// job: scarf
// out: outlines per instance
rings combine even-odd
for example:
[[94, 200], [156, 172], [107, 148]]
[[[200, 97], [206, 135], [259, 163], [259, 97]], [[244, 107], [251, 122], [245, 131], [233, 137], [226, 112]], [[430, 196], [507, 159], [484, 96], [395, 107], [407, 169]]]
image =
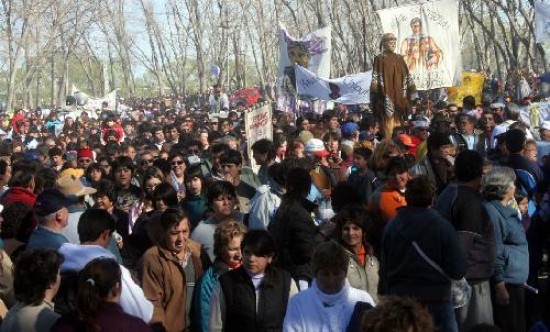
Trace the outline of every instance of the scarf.
[[314, 303], [319, 315], [318, 317], [323, 317], [323, 321], [319, 321], [320, 327], [320, 332], [343, 331], [347, 328], [347, 316], [345, 310], [345, 305], [347, 301], [350, 285], [346, 278], [343, 288], [338, 293], [332, 294], [326, 294], [319, 289], [316, 278], [314, 279], [311, 287], [317, 299]]

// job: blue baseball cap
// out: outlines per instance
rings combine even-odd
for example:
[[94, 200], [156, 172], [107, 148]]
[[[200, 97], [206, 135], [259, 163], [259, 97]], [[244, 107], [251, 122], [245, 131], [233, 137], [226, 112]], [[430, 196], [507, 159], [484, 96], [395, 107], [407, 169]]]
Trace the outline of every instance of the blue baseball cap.
[[46, 216], [56, 212], [75, 203], [76, 200], [67, 198], [61, 191], [56, 188], [48, 188], [41, 192], [38, 196], [35, 203], [34, 210], [37, 216]]

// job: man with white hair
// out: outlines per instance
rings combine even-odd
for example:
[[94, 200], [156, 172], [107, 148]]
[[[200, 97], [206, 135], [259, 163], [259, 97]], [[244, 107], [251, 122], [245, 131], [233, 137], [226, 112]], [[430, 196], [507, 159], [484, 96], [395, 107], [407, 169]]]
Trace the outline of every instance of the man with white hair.
[[68, 242], [67, 238], [62, 233], [63, 229], [68, 225], [68, 211], [67, 207], [72, 203], [62, 192], [54, 188], [50, 188], [44, 190], [37, 198], [35, 203], [34, 210], [38, 222], [38, 226], [31, 234], [27, 245], [27, 249], [53, 249], [57, 250], [62, 244]]

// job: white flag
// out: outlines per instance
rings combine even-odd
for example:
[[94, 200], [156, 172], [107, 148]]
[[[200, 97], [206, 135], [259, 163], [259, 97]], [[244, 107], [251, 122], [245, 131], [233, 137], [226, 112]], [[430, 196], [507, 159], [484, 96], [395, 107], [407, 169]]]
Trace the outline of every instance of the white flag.
[[297, 89], [299, 94], [327, 101], [333, 101], [342, 104], [366, 104], [370, 102], [370, 87], [372, 79], [372, 71], [350, 75], [338, 78], [330, 79], [321, 78], [314, 73], [300, 66], [296, 65], [296, 75]]
[[426, 90], [454, 86], [459, 83], [462, 71], [460, 41], [458, 18], [458, 0], [442, 0], [426, 2], [420, 4], [381, 10], [377, 11], [380, 18], [384, 33], [392, 33], [397, 37], [396, 53], [403, 55], [417, 89]]
[[545, 43], [550, 42], [550, 3], [535, 2], [535, 38], [537, 43]]

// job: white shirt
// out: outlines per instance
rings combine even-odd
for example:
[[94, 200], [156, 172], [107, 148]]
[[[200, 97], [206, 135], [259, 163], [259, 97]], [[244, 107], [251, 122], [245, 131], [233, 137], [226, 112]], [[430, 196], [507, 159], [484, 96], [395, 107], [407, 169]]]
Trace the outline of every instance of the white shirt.
[[[145, 296], [142, 289], [134, 282], [128, 269], [121, 265], [121, 279], [122, 287], [119, 303], [125, 313], [141, 318], [144, 322], [149, 323], [152, 318], [154, 306]], [[65, 259], [60, 268], [62, 272], [65, 271], [80, 271], [93, 259], [102, 257], [111, 258], [116, 260], [115, 256], [108, 250], [98, 245], [82, 245], [65, 243], [58, 249], [59, 253], [63, 255]]]

